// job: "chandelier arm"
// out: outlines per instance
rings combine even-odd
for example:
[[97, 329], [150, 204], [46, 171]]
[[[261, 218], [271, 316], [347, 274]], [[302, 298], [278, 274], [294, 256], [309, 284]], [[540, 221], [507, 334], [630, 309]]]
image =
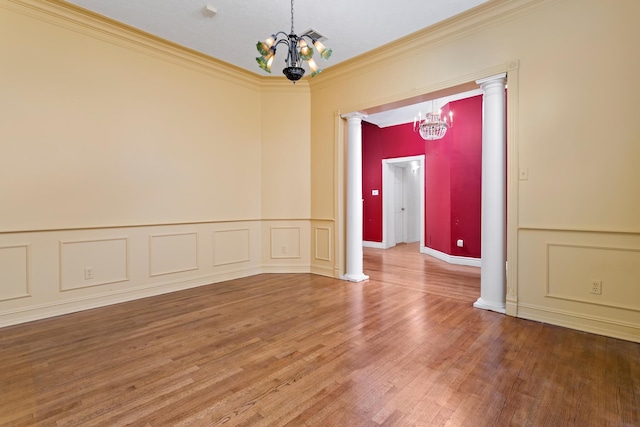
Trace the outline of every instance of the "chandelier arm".
[[288, 37], [288, 34], [286, 32], [282, 31], [279, 31], [271, 35], [275, 39], [277, 39], [278, 36], [281, 35], [285, 37]]
[[291, 41], [287, 38], [283, 38], [285, 39], [281, 39], [277, 40], [273, 45], [272, 48], [274, 48], [278, 45], [282, 43], [285, 43], [288, 47], [289, 45], [289, 41]]

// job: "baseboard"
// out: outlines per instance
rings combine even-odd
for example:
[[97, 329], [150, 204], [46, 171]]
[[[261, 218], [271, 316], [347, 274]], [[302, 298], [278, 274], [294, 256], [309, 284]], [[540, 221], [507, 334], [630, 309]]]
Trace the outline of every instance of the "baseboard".
[[464, 257], [460, 256], [455, 256], [441, 252], [431, 248], [422, 246], [420, 248], [420, 252], [424, 254], [429, 255], [446, 262], [450, 264], [469, 266], [477, 267], [481, 267], [481, 258]]
[[611, 319], [598, 316], [589, 315], [528, 304], [518, 303], [517, 317], [529, 320], [541, 322], [586, 332], [640, 343], [640, 325]]
[[310, 266], [308, 265], [291, 264], [291, 265], [284, 264], [280, 265], [262, 265], [262, 273], [278, 274], [299, 273], [310, 273]]
[[386, 249], [386, 248], [383, 242], [363, 241], [362, 244], [363, 247], [373, 248], [380, 249]]
[[262, 273], [261, 268], [255, 267], [211, 275], [200, 276], [188, 279], [174, 280], [142, 286], [132, 289], [121, 290], [77, 298], [9, 310], [0, 313], [0, 327], [4, 327], [58, 316], [130, 301], [183, 290], [230, 280], [256, 275]]
[[313, 274], [329, 277], [333, 278], [334, 276], [334, 268], [332, 267], [319, 266], [315, 265], [311, 265], [310, 273]]

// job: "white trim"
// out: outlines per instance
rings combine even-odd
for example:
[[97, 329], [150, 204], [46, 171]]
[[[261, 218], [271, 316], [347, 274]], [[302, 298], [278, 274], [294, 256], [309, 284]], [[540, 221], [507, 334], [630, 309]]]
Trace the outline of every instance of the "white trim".
[[131, 289], [122, 289], [60, 301], [52, 301], [41, 304], [3, 311], [0, 315], [0, 328], [4, 327], [53, 317], [121, 303], [183, 290], [214, 284], [221, 282], [252, 276], [263, 273], [263, 269], [259, 267], [249, 267], [251, 268], [240, 269], [211, 274], [195, 276], [188, 278], [147, 284]]
[[341, 275], [340, 279], [352, 282], [358, 282], [365, 281], [369, 279], [369, 276], [368, 276], [364, 274], [346, 274], [342, 276]]
[[333, 278], [335, 277], [334, 269], [330, 266], [325, 266], [311, 265], [309, 273]]
[[466, 257], [460, 256], [455, 256], [436, 250], [432, 248], [421, 246], [420, 249], [420, 253], [435, 257], [436, 258], [451, 264], [469, 266], [477, 267], [481, 267], [481, 258]]
[[380, 249], [387, 249], [386, 245], [382, 242], [364, 241], [362, 243], [363, 247], [373, 248]]
[[497, 304], [487, 301], [480, 297], [473, 305], [474, 308], [497, 312], [502, 314], [506, 314], [506, 308], [505, 304]]
[[413, 162], [418, 162], [419, 167], [418, 178], [419, 182], [420, 224], [420, 246], [424, 247], [425, 221], [425, 154], [421, 155], [393, 158], [382, 159], [382, 201], [383, 205], [382, 222], [383, 249], [387, 249], [396, 245], [395, 238], [395, 230], [392, 201], [394, 196], [394, 187], [392, 183], [393, 175], [392, 168], [400, 164], [409, 164]]
[[605, 317], [586, 314], [562, 309], [540, 306], [533, 304], [528, 304], [518, 303], [517, 317], [529, 320], [546, 323], [586, 332], [640, 343], [640, 327], [635, 323]]

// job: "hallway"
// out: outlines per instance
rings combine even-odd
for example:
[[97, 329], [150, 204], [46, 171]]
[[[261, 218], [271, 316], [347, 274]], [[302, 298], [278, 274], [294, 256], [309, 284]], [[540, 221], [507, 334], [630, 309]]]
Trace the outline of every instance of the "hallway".
[[419, 242], [401, 244], [389, 249], [364, 248], [364, 272], [369, 276], [371, 281], [379, 281], [387, 285], [398, 286], [417, 291], [449, 298], [453, 298], [473, 304], [480, 294], [480, 268], [450, 264], [419, 252]]

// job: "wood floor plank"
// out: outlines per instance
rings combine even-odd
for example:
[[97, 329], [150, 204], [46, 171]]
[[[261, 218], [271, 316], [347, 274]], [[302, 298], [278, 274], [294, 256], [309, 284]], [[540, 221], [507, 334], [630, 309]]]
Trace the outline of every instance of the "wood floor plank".
[[402, 245], [390, 250], [364, 248], [364, 265], [369, 281], [354, 283], [308, 274], [265, 274], [0, 329], [0, 425], [5, 426], [284, 426], [470, 426], [603, 426], [640, 426], [640, 344], [513, 318], [471, 307], [479, 294], [479, 268], [450, 265], [419, 253], [417, 245]]

